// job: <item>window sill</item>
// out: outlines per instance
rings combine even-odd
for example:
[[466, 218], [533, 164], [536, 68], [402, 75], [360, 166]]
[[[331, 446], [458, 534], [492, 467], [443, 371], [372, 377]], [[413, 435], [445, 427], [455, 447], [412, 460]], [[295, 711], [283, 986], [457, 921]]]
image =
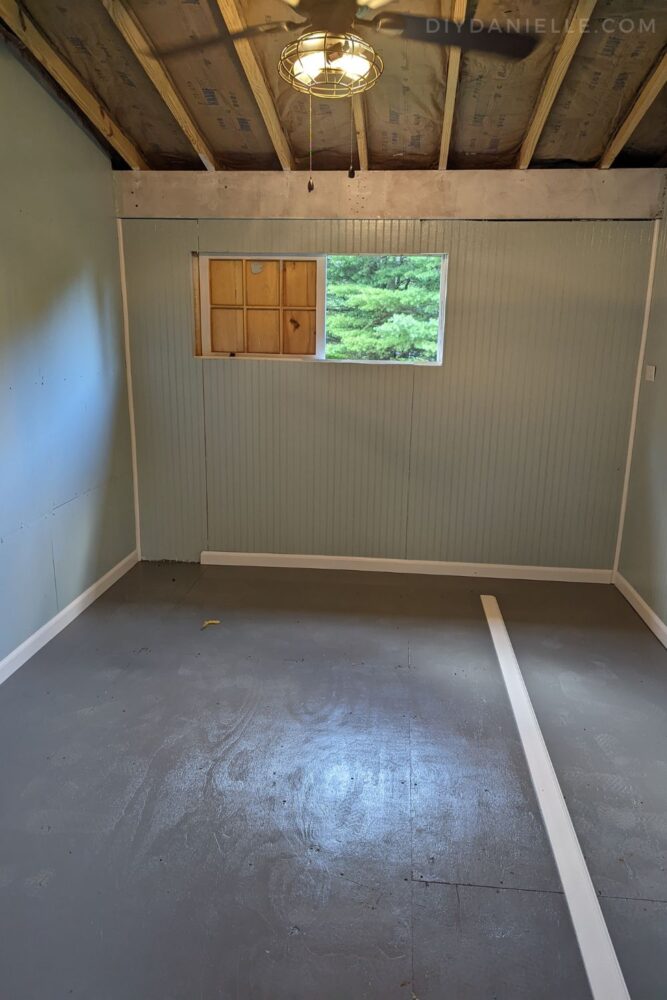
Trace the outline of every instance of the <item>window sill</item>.
[[429, 368], [443, 367], [443, 360], [427, 361], [360, 359], [323, 358], [310, 355], [278, 355], [256, 354], [227, 354], [217, 353], [210, 354], [195, 355], [195, 359], [208, 361], [212, 360], [221, 361], [254, 361], [258, 360], [272, 362], [301, 362], [333, 365], [343, 365], [386, 366], [412, 368], [422, 367]]

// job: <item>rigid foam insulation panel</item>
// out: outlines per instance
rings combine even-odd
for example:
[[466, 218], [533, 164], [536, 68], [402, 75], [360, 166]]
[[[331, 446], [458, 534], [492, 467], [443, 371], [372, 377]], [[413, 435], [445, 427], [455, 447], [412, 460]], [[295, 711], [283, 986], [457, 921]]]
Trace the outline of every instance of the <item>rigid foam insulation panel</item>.
[[545, 78], [560, 42], [572, 0], [480, 0], [476, 5], [469, 5], [469, 15], [482, 22], [503, 25], [520, 25], [523, 31], [532, 26], [537, 18], [543, 18], [549, 29], [540, 35], [540, 43], [529, 57], [519, 62], [485, 54], [472, 52], [464, 54], [461, 65], [449, 162], [450, 167], [473, 169], [510, 167], [514, 165], [527, 130]]
[[198, 169], [203, 165], [100, 2], [83, 3], [79, 0], [26, 0], [25, 8], [51, 43], [97, 96], [113, 117], [143, 153], [150, 166], [156, 169]]
[[[628, 112], [639, 90], [658, 58], [667, 38], [667, 6], [664, 0], [598, 0], [587, 31], [582, 40], [554, 104], [535, 154], [534, 164], [554, 164], [571, 163], [591, 166], [599, 159], [613, 134]], [[652, 139], [641, 139], [642, 132], [638, 140], [649, 144], [646, 152], [651, 152]], [[646, 30], [641, 30], [639, 26], [642, 19], [648, 24]], [[628, 30], [629, 22], [635, 22], [634, 30]], [[665, 135], [663, 122], [662, 140]]]
[[[222, 17], [216, 4], [207, 2], [162, 4], [151, 0], [132, 0], [131, 6], [162, 59], [185, 105], [216, 155], [220, 166], [235, 169], [246, 167], [263, 170], [277, 168], [279, 164], [270, 138]], [[220, 44], [169, 54], [169, 50], [188, 42], [205, 41], [218, 38]], [[257, 12], [254, 8], [248, 13], [249, 23], [255, 23]], [[255, 46], [264, 44], [261, 38]]]

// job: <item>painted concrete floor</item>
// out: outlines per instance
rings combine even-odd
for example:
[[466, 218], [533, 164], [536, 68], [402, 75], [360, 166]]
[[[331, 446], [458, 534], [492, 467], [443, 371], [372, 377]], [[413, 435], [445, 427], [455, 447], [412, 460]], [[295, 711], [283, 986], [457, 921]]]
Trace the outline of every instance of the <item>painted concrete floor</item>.
[[663, 1000], [667, 987], [667, 654], [612, 587], [366, 574], [140, 564], [0, 688], [0, 996], [9, 1000], [399, 1000], [579, 1000], [591, 996], [479, 600], [484, 591], [497, 596], [584, 851], [633, 1000]]

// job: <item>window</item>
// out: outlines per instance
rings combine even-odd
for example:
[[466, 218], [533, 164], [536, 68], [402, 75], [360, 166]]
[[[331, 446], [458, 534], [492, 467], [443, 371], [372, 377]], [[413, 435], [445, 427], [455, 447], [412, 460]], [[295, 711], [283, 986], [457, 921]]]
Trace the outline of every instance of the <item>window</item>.
[[447, 257], [443, 255], [338, 255], [310, 257], [240, 257], [203, 255], [196, 259], [196, 314], [197, 354], [207, 357], [228, 357], [235, 356], [369, 362], [435, 364], [442, 362]]

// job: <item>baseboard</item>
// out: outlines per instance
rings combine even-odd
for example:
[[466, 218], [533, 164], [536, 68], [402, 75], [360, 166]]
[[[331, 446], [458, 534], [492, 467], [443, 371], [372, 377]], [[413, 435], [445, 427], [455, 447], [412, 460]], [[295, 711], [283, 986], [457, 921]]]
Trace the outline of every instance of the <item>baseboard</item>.
[[620, 592], [662, 644], [667, 648], [667, 625], [653, 610], [630, 583], [616, 570], [612, 581]]
[[4, 681], [45, 645], [68, 625], [138, 562], [138, 555], [136, 549], [103, 576], [24, 641], [0, 661], [0, 684]]
[[200, 561], [204, 565], [273, 567], [344, 570], [507, 579], [559, 581], [569, 582], [612, 583], [612, 570], [558, 567], [524, 566], [505, 564], [492, 564], [384, 558], [242, 552], [202, 551]]

